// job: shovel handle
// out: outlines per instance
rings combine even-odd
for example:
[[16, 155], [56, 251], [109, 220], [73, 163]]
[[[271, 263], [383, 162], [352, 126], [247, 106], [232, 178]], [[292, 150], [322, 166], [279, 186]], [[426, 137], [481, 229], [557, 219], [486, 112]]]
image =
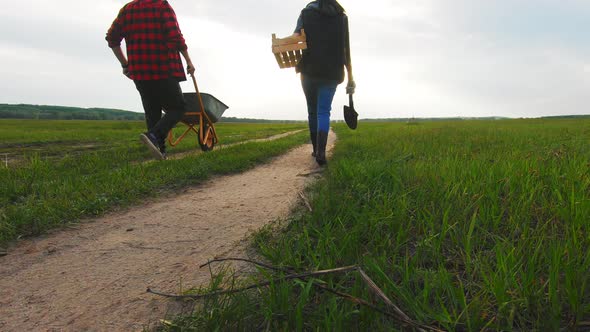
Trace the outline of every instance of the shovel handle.
[[349, 107], [354, 108], [353, 95], [351, 94], [349, 94]]

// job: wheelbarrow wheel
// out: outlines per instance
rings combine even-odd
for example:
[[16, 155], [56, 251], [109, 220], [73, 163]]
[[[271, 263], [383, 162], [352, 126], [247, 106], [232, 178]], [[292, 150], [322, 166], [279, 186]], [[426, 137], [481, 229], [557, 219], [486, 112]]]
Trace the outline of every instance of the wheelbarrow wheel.
[[204, 142], [203, 140], [202, 142], [199, 134], [199, 144], [201, 148], [201, 150], [205, 152], [213, 150], [215, 143], [213, 130], [210, 125], [207, 121], [204, 121], [203, 126], [203, 130]]

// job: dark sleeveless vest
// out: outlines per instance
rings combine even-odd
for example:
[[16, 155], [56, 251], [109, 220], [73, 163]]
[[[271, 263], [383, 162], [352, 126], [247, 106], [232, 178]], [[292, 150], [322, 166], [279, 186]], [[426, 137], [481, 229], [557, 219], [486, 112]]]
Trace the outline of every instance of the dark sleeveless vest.
[[302, 58], [296, 69], [304, 75], [315, 78], [336, 81], [341, 84], [344, 79], [344, 75], [345, 57], [344, 53], [345, 45], [345, 14], [341, 14], [333, 16], [322, 14], [319, 10], [312, 8], [306, 8], [302, 11], [303, 27], [307, 36], [307, 44], [308, 48], [304, 50]]

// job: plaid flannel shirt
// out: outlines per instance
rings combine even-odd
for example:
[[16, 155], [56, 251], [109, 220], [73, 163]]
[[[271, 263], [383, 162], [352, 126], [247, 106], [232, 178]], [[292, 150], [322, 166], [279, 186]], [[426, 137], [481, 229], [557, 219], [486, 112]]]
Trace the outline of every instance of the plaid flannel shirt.
[[157, 0], [135, 0], [126, 4], [120, 11], [107, 33], [106, 39], [110, 48], [120, 46], [123, 39], [125, 39], [129, 68], [130, 78], [134, 80], [156, 80], [174, 78], [180, 81], [186, 80], [185, 73], [179, 51], [188, 49], [178, 24], [175, 12], [167, 1]]

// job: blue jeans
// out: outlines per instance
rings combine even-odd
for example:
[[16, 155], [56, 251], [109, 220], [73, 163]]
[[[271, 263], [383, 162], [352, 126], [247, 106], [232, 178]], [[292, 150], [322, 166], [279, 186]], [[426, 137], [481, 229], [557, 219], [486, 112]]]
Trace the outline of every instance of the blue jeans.
[[331, 107], [338, 83], [337, 81], [324, 80], [306, 76], [302, 74], [301, 77], [303, 90], [307, 101], [308, 115], [309, 129], [312, 136], [317, 135], [318, 131], [328, 132], [330, 127], [330, 117]]

